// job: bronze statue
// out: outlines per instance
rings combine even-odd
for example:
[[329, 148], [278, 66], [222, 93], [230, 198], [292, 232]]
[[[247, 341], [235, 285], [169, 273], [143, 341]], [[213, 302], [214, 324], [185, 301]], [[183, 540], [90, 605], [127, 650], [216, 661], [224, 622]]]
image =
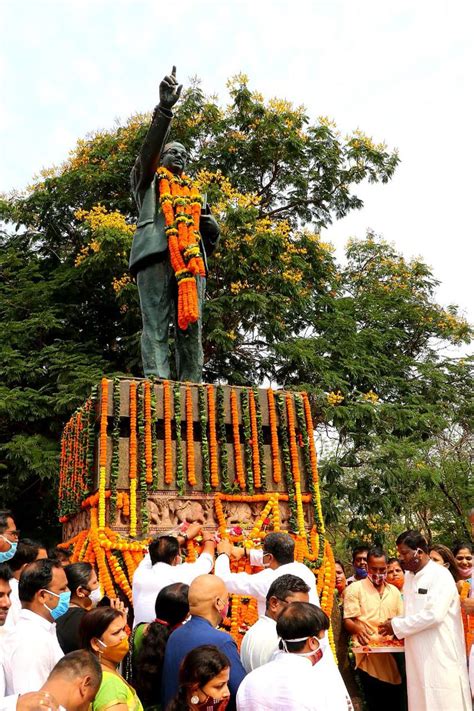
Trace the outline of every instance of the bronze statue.
[[[159, 87], [160, 101], [154, 112], [150, 126], [131, 173], [131, 187], [139, 212], [137, 227], [131, 250], [129, 267], [137, 282], [142, 316], [141, 352], [145, 377], [153, 376], [164, 379], [170, 379], [168, 343], [170, 321], [174, 324], [175, 351], [177, 379], [182, 381], [201, 382], [203, 363], [202, 334], [202, 311], [205, 294], [208, 255], [216, 248], [219, 238], [219, 228], [207, 204], [201, 206], [200, 197], [192, 187], [192, 183], [184, 174], [188, 156], [185, 146], [177, 142], [166, 143], [173, 114], [172, 109], [180, 97], [182, 86], [176, 81], [176, 66], [170, 74], [163, 79]], [[184, 306], [189, 307], [189, 314], [183, 318]], [[183, 200], [175, 195], [190, 195]], [[193, 299], [194, 308], [188, 306]]]

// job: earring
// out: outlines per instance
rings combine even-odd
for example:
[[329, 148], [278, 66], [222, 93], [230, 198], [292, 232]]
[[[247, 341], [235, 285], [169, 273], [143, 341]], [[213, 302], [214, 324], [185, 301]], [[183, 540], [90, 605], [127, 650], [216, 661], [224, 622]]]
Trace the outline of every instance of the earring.
[[199, 703], [199, 697], [197, 695], [193, 695], [190, 700], [191, 704], [196, 705]]

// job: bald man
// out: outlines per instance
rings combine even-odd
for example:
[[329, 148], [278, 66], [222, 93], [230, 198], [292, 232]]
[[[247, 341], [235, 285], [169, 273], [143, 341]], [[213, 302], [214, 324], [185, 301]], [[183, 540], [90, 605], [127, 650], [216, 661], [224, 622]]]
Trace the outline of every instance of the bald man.
[[223, 581], [215, 575], [200, 575], [191, 583], [189, 591], [189, 605], [191, 617], [189, 621], [174, 631], [169, 638], [166, 647], [163, 670], [161, 704], [164, 709], [174, 697], [178, 690], [178, 675], [180, 664], [188, 652], [201, 645], [215, 645], [227, 656], [230, 662], [230, 671], [229, 686], [231, 697], [228, 708], [235, 709], [235, 699], [238, 688], [246, 673], [241, 663], [235, 640], [227, 633], [216, 629], [227, 614], [229, 602], [228, 592]]

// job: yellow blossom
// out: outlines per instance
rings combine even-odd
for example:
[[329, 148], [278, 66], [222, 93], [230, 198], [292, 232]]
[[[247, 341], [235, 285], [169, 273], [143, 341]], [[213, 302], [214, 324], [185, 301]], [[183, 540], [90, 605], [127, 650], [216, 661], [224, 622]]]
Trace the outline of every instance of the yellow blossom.
[[122, 289], [128, 284], [132, 281], [129, 274], [123, 274], [122, 277], [113, 279], [112, 286], [116, 294], [119, 294]]
[[373, 404], [377, 403], [379, 399], [379, 397], [372, 389], [365, 393], [362, 396], [365, 401], [370, 402]]
[[327, 395], [327, 400], [328, 404], [333, 405], [337, 405], [343, 402], [344, 401], [344, 397], [340, 391], [339, 390], [336, 392], [330, 391]]

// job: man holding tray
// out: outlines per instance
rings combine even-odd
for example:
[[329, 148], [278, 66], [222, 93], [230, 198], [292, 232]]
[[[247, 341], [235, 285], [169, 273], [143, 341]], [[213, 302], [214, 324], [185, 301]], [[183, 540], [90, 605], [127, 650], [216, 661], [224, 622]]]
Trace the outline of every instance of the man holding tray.
[[[372, 548], [367, 554], [367, 577], [352, 583], [346, 590], [344, 596], [344, 625], [353, 638], [355, 647], [366, 646], [370, 649], [370, 645], [379, 642], [380, 638], [378, 632], [379, 625], [389, 617], [402, 614], [403, 604], [400, 592], [393, 586], [386, 583], [387, 565], [387, 555], [379, 548]], [[357, 672], [364, 692], [368, 711], [401, 711], [404, 707], [402, 695], [402, 680], [395, 659], [391, 653], [384, 652], [376, 653], [355, 652]]]
[[420, 532], [411, 530], [403, 533], [396, 539], [399, 558], [406, 572], [404, 588], [404, 616], [399, 615], [385, 621], [380, 627], [381, 632], [405, 640], [405, 650], [409, 711], [468, 711], [472, 709], [463, 636], [459, 596], [454, 580], [448, 569], [431, 561], [428, 552], [427, 542]]

